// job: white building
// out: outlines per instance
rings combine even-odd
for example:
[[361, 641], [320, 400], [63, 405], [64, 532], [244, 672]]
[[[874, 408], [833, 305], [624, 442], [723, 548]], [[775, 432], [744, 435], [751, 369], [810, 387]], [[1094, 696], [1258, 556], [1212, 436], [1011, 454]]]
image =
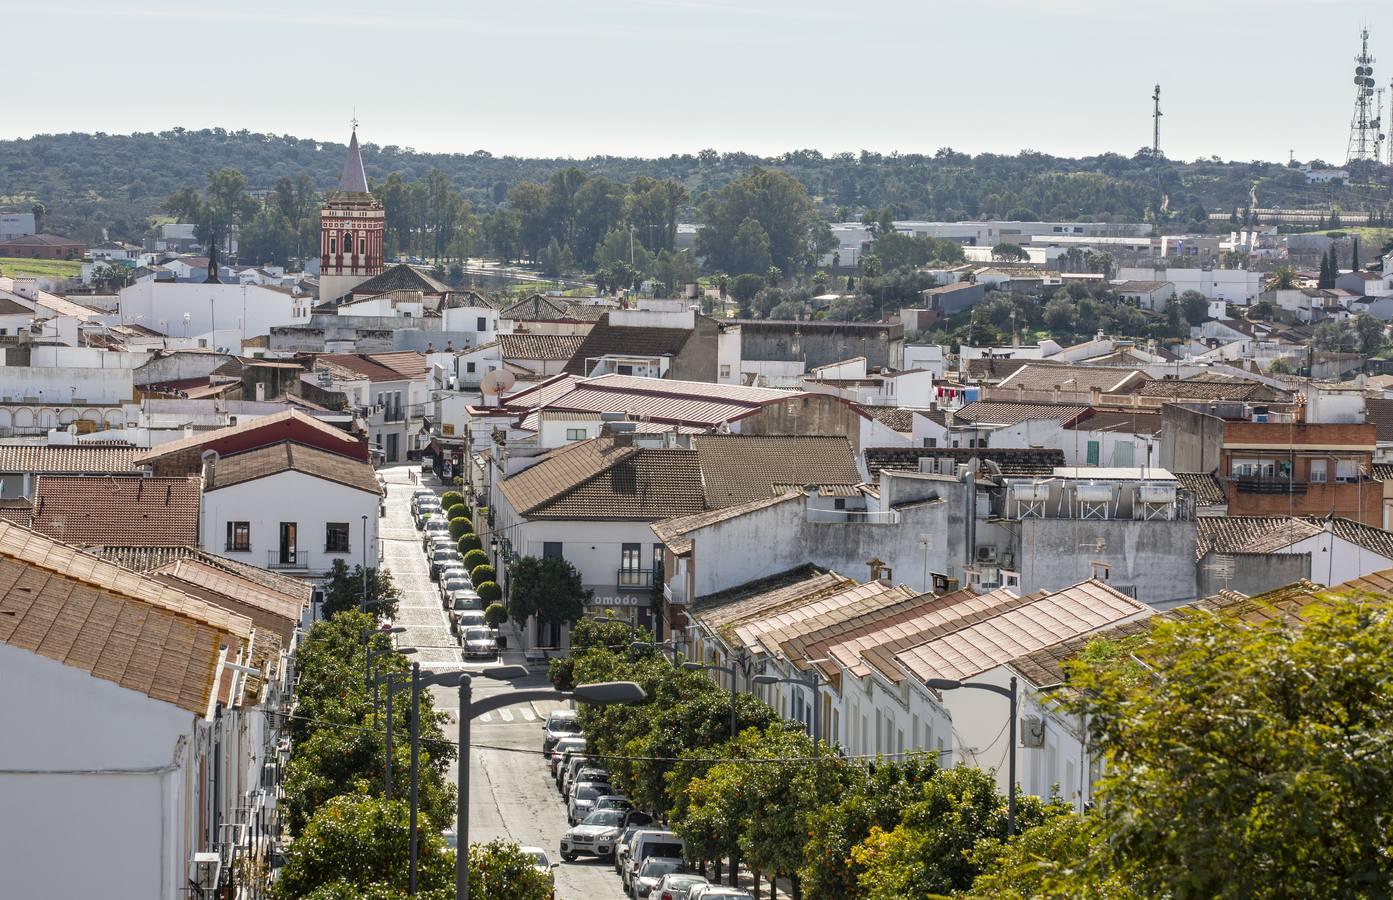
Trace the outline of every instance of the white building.
[[1116, 276], [1123, 281], [1154, 282], [1168, 282], [1172, 284], [1176, 297], [1188, 291], [1196, 291], [1209, 299], [1221, 299], [1233, 304], [1248, 305], [1256, 301], [1264, 286], [1264, 276], [1262, 272], [1242, 269], [1147, 267], [1120, 267]]
[[298, 301], [290, 289], [250, 284], [175, 283], [147, 280], [121, 288], [119, 323], [143, 325], [174, 337], [197, 336], [217, 330], [220, 339], [227, 328], [237, 336], [236, 348], [247, 338], [269, 335], [271, 327], [309, 323], [308, 305]]
[[370, 464], [289, 440], [223, 456], [211, 452], [205, 457], [204, 484], [199, 523], [201, 546], [209, 552], [261, 568], [318, 575], [329, 572], [335, 560], [376, 569], [378, 562], [378, 521], [382, 491]]

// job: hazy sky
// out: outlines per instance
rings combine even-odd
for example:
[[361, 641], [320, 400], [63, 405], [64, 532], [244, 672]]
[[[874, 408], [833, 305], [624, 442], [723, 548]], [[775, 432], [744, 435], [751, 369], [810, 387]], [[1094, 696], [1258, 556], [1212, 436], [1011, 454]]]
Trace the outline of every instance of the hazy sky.
[[556, 156], [657, 155], [711, 148], [771, 153], [797, 148], [930, 152], [945, 145], [969, 152], [1131, 153], [1151, 140], [1150, 95], [1154, 82], [1162, 85], [1162, 148], [1172, 158], [1311, 158], [1342, 161], [1353, 100], [1352, 68], [1360, 24], [1368, 22], [1381, 86], [1393, 76], [1393, 10], [1385, 3], [1332, 0], [1168, 0], [1147, 4], [1117, 0], [842, 0], [393, 0], [240, 0], [202, 5], [184, 0], [143, 0], [138, 6], [106, 0], [53, 0], [0, 11], [14, 67], [33, 67], [38, 90], [14, 90], [0, 108], [0, 138], [69, 131], [118, 133], [217, 126], [343, 141], [355, 106], [364, 140], [425, 150]]

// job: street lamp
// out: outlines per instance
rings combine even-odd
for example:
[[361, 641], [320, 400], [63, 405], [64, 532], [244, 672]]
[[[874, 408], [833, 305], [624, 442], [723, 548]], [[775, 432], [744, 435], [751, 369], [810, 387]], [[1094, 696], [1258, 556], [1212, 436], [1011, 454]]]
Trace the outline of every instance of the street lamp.
[[417, 653], [417, 648], [394, 648], [389, 646], [372, 650], [367, 654], [368, 676], [369, 683], [373, 687], [374, 701], [374, 728], [376, 728], [379, 703], [378, 683], [381, 679], [373, 679], [371, 674], [372, 668], [372, 660], [377, 657], [386, 655], [394, 652], [404, 656]]
[[693, 662], [684, 662], [681, 667], [689, 671], [698, 671], [705, 670], [716, 671], [730, 675], [731, 680], [730, 689], [730, 736], [733, 740], [737, 735], [737, 665], [733, 663], [729, 665], [708, 664]]
[[927, 686], [939, 691], [952, 690], [963, 688], [989, 691], [1008, 698], [1010, 706], [1009, 714], [1008, 809], [1008, 837], [1014, 834], [1014, 827], [1016, 807], [1016, 755], [1018, 694], [1016, 676], [1011, 676], [1008, 688], [984, 682], [964, 682], [959, 680], [930, 678], [926, 680]]
[[829, 657], [806, 661], [811, 667], [808, 672], [808, 677], [782, 677], [775, 675], [764, 674], [754, 676], [753, 683], [767, 685], [783, 683], [799, 685], [810, 690], [813, 694], [811, 729], [815, 748], [820, 740], [820, 686], [823, 680], [820, 672], [815, 666], [819, 664], [834, 662]]
[[363, 560], [362, 567], [362, 604], [361, 608], [363, 612], [368, 612], [368, 590], [367, 525], [368, 517], [365, 513], [362, 517], [362, 556]]
[[564, 692], [548, 687], [509, 692], [491, 696], [474, 704], [472, 700], [472, 679], [474, 675], [506, 680], [525, 676], [529, 671], [520, 664], [487, 668], [475, 673], [448, 673], [430, 678], [451, 679], [458, 676], [460, 709], [458, 720], [458, 779], [456, 827], [457, 841], [456, 866], [456, 900], [469, 900], [468, 871], [468, 821], [470, 724], [473, 718], [514, 703], [547, 700], [573, 700], [579, 703], [598, 706], [643, 702], [648, 696], [638, 684], [631, 682], [609, 682], [578, 685], [572, 692]]
[[[394, 693], [407, 687], [407, 683], [398, 683], [397, 679], [404, 679], [403, 675], [399, 673], [388, 673], [378, 676], [375, 680], [375, 685], [386, 684], [386, 716], [384, 798], [390, 802], [392, 796], [392, 765], [393, 757], [392, 752], [393, 720], [392, 711], [393, 705], [392, 698]], [[413, 663], [413, 670], [418, 666]]]
[[664, 642], [636, 641], [631, 642], [630, 649], [657, 649], [661, 648], [672, 651], [672, 662], [676, 666], [677, 650], [677, 643], [671, 640]]

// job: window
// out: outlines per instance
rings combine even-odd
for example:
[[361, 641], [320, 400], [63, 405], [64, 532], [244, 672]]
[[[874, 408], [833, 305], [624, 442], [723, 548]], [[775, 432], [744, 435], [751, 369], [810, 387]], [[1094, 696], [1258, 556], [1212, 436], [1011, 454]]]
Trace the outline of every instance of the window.
[[343, 252], [346, 254], [351, 254], [353, 249], [353, 238], [351, 232], [344, 232], [342, 239]]
[[337, 252], [337, 239], [331, 236], [329, 239], [329, 254], [334, 256]]
[[486, 317], [477, 317], [476, 326], [476, 331], [484, 332], [488, 330], [488, 323]]
[[466, 373], [475, 373], [476, 369], [476, 362], [466, 362]]
[[587, 433], [585, 428], [568, 428], [566, 431], [566, 439], [569, 441], [578, 441], [585, 440]]
[[728, 364], [723, 364], [719, 366], [719, 378], [729, 378], [731, 375], [731, 366]]
[[331, 522], [326, 524], [325, 553], [350, 553], [350, 535], [348, 523], [337, 523]]
[[250, 523], [245, 521], [238, 522], [228, 521], [226, 525], [226, 541], [225, 552], [250, 552]]
[[619, 586], [643, 586], [642, 565], [642, 545], [637, 543], [623, 543], [621, 547], [621, 559], [619, 581]]
[[1314, 483], [1325, 483], [1327, 480], [1327, 460], [1323, 459], [1310, 461], [1309, 480]]
[[1350, 459], [1338, 459], [1336, 462], [1336, 481], [1343, 483], [1352, 483], [1358, 480], [1358, 472], [1357, 461]]
[[359, 255], [366, 255], [366, 243], [365, 238], [359, 237]]
[[923, 438], [923, 446], [927, 448], [937, 448], [937, 438], [931, 437]]
[[563, 554], [562, 550], [563, 546], [562, 542], [544, 542], [542, 556], [544, 559], [551, 558], [563, 558]]

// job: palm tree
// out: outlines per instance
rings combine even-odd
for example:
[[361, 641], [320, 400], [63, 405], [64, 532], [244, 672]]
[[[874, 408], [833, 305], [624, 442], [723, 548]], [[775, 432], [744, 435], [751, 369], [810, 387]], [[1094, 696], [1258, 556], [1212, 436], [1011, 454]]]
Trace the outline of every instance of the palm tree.
[[1269, 286], [1269, 290], [1289, 290], [1296, 288], [1296, 274], [1294, 270], [1287, 265], [1276, 270], [1273, 274]]

